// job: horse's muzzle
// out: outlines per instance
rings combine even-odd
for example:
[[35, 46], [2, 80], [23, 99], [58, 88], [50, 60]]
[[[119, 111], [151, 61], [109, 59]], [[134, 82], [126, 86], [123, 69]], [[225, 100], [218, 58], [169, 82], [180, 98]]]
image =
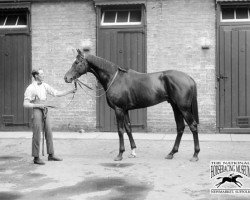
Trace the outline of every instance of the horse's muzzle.
[[64, 79], [66, 83], [71, 83], [73, 80], [73, 78], [69, 78], [66, 76], [65, 75]]

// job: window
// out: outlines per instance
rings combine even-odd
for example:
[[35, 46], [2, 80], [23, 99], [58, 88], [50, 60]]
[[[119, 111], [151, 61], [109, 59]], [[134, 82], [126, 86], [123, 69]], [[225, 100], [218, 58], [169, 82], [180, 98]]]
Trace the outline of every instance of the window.
[[239, 6], [241, 7], [222, 7], [221, 12], [221, 21], [228, 22], [226, 21], [230, 22], [245, 21], [250, 21], [250, 11], [249, 7], [243, 6]]
[[107, 11], [103, 11], [102, 14], [101, 25], [105, 26], [106, 25], [140, 25], [142, 16], [141, 15], [141, 10], [115, 10], [117, 11], [111, 10], [105, 10]]
[[234, 9], [232, 8], [225, 8], [223, 9], [222, 10], [222, 18], [223, 20], [234, 19]]
[[9, 28], [26, 28], [27, 26], [27, 13], [24, 11], [7, 11], [3, 10], [5, 11], [0, 11], [0, 29]]
[[235, 10], [236, 14], [236, 19], [248, 19], [248, 8], [238, 8]]

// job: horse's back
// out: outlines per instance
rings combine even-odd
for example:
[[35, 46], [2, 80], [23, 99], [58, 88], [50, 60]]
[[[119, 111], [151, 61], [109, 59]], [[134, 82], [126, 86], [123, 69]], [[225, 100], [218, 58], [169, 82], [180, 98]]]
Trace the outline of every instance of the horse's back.
[[191, 77], [184, 73], [179, 71], [171, 70], [152, 73], [141, 73], [130, 69], [125, 72], [121, 72], [118, 78], [113, 87], [112, 91], [109, 92], [110, 100], [120, 107], [125, 104], [126, 109], [131, 109], [147, 107], [160, 103], [164, 101], [173, 102], [183, 107], [190, 106], [193, 95], [193, 91], [195, 87], [195, 83]]
[[126, 78], [128, 79], [131, 85], [132, 86], [144, 84], [146, 88], [148, 88], [151, 90], [156, 90], [161, 92], [165, 91], [166, 93], [163, 95], [173, 97], [175, 100], [180, 101], [180, 99], [184, 100], [188, 99], [192, 99], [193, 98], [188, 96], [195, 96], [196, 90], [196, 84], [194, 80], [187, 74], [183, 72], [175, 70], [170, 70], [158, 72], [150, 73], [142, 73], [132, 70], [128, 70], [128, 74]]
[[113, 102], [121, 107], [123, 103], [127, 109], [134, 109], [147, 107], [152, 106], [156, 104], [166, 100], [166, 94], [164, 86], [161, 81], [160, 76], [163, 73], [141, 73], [130, 69], [125, 72], [121, 72], [111, 91], [109, 93]]

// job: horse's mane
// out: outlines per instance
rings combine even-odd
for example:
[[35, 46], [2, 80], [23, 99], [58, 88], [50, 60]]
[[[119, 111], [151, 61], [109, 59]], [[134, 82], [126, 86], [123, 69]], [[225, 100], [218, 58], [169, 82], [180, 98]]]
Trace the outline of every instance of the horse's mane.
[[123, 70], [126, 71], [126, 70], [116, 64], [109, 61], [103, 58], [89, 54], [86, 58], [87, 61], [92, 64], [99, 67], [99, 68], [104, 69], [110, 68], [115, 69], [119, 69], [123, 71]]

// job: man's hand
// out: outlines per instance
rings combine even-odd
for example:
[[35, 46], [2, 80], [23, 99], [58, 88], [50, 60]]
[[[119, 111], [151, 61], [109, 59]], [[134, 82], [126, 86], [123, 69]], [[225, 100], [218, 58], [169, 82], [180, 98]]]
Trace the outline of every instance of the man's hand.
[[72, 89], [70, 93], [76, 93], [77, 89], [78, 88], [73, 88], [75, 89]]
[[60, 93], [55, 96], [60, 97], [73, 93], [75, 93], [77, 89], [75, 88], [71, 90], [67, 90], [59, 92]]
[[46, 106], [43, 104], [34, 104], [33, 108], [38, 108], [43, 110], [43, 108], [44, 110]]
[[34, 108], [45, 109], [46, 106], [42, 103], [37, 103], [39, 102], [35, 103], [31, 103], [30, 100], [26, 99], [25, 98], [23, 105], [25, 106], [23, 107], [30, 108]]

